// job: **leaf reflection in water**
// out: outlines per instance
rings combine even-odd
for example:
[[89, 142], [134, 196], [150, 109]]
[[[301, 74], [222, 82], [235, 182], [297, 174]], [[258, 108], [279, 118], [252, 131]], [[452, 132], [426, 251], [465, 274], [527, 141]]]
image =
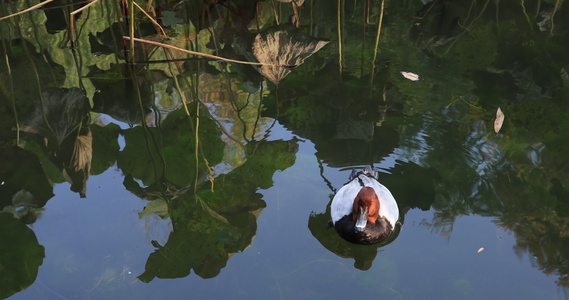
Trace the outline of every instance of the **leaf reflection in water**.
[[32, 113], [20, 126], [20, 131], [36, 134], [44, 138], [44, 149], [49, 155], [53, 163], [61, 169], [66, 180], [71, 183], [71, 190], [79, 193], [83, 199], [86, 195], [86, 185], [90, 172], [92, 156], [92, 138], [90, 130], [86, 124], [89, 119], [90, 105], [84, 91], [77, 88], [66, 89], [62, 88], [43, 92], [41, 96], [36, 102], [35, 109]]
[[243, 40], [237, 40], [236, 43], [241, 49], [245, 56], [251, 61], [257, 61], [266, 65], [257, 68], [258, 72], [275, 84], [277, 84], [291, 72], [290, 66], [299, 66], [308, 58], [325, 46], [328, 42], [310, 36], [295, 28], [288, 26], [279, 26], [267, 30], [256, 35], [255, 36], [251, 46], [252, 51], [247, 51], [249, 45], [244, 45]]

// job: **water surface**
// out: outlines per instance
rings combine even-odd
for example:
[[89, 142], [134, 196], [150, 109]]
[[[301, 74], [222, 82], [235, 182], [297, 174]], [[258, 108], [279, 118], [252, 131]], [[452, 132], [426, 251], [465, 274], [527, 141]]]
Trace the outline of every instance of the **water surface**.
[[[58, 0], [37, 10], [1, 21], [3, 63], [1, 77], [0, 217], [0, 298], [19, 299], [328, 299], [381, 297], [391, 299], [544, 299], [567, 298], [569, 195], [567, 141], [569, 84], [566, 30], [568, 7], [540, 0], [521, 3], [438, 1], [387, 1], [383, 13], [378, 3], [340, 1], [333, 5], [317, 0], [292, 3], [233, 1], [218, 3], [153, 1], [164, 33], [137, 10], [135, 37], [228, 59], [266, 64], [254, 66], [136, 43], [133, 51], [120, 37], [129, 33], [129, 21], [115, 1], [102, 0], [75, 16], [73, 37], [66, 16], [84, 5]], [[353, 245], [343, 240], [328, 226], [330, 202], [335, 192], [346, 182], [352, 169], [372, 165], [399, 203], [402, 228], [386, 241], [372, 246]], [[39, 1], [2, 3], [3, 16], [39, 3]], [[494, 127], [498, 107], [505, 114], [503, 125]], [[380, 15], [384, 14], [379, 43], [375, 49]], [[401, 72], [411, 72], [419, 78], [405, 77]]]

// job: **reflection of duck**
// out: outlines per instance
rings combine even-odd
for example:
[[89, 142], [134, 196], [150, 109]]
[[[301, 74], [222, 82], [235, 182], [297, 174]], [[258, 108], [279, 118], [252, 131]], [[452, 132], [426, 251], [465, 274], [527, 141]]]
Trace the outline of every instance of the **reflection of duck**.
[[397, 204], [394, 198], [388, 189], [377, 181], [378, 173], [368, 166], [362, 171], [353, 170], [349, 178], [350, 182], [343, 186], [333, 198], [331, 206], [331, 215], [333, 224], [340, 236], [351, 242], [361, 244], [372, 244], [380, 242], [384, 240], [392, 233], [399, 216], [399, 212]]

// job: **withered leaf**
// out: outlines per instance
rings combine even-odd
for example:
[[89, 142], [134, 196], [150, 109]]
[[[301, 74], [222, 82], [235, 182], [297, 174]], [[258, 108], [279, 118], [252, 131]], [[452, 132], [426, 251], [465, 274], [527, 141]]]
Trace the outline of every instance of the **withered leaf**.
[[[309, 57], [318, 51], [328, 43], [328, 41], [321, 40], [307, 35], [302, 31], [295, 28], [283, 27], [278, 27], [279, 29], [271, 29], [258, 33], [255, 37], [252, 46], [245, 48], [247, 49], [252, 48], [246, 51], [245, 56], [250, 58], [251, 61], [257, 61], [266, 65], [261, 66], [258, 70], [261, 74], [274, 83], [277, 84], [295, 68], [300, 65]], [[301, 6], [297, 0], [295, 5]]]
[[419, 79], [419, 75], [414, 73], [410, 72], [401, 71], [401, 73], [405, 78], [410, 80], [413, 81], [418, 81]]
[[500, 108], [498, 108], [496, 114], [496, 118], [494, 122], [494, 129], [497, 134], [500, 130], [503, 124], [504, 120], [504, 115]]

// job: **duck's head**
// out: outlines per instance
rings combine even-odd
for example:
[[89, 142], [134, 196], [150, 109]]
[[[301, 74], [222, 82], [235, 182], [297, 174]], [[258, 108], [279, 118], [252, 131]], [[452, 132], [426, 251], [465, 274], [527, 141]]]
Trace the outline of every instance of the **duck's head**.
[[362, 187], [360, 191], [357, 195], [354, 201], [353, 206], [353, 221], [356, 221], [355, 227], [356, 231], [360, 232], [364, 231], [368, 222], [375, 224], [379, 214], [379, 209], [380, 207], [379, 200], [373, 188], [369, 187]]

